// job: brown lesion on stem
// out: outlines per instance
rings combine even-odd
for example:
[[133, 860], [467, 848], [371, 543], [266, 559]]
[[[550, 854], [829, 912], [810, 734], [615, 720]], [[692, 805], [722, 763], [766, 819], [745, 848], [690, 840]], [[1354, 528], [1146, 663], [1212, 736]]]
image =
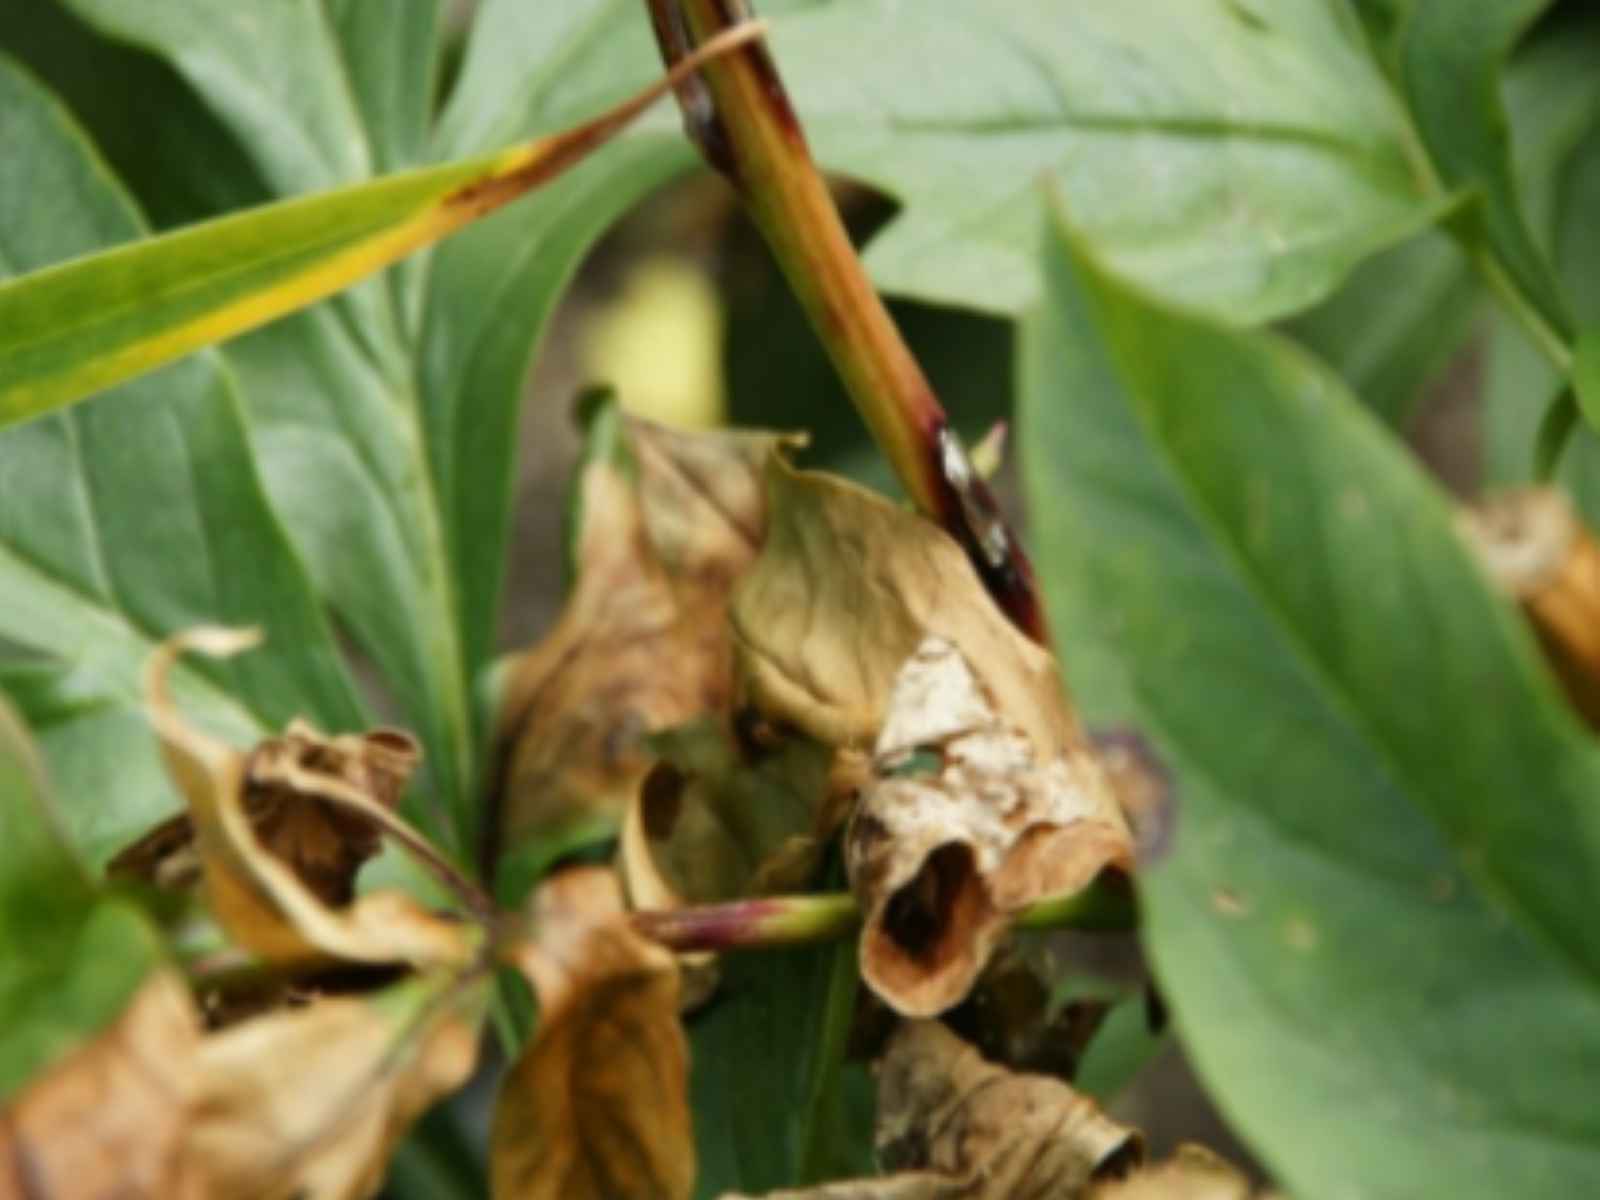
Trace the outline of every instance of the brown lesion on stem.
[[[959, 541], [996, 601], [1018, 627], [1043, 645], [1049, 638], [1031, 563], [984, 480], [980, 477], [865, 271], [809, 150], [804, 132], [765, 42], [751, 42], [682, 81], [676, 90], [688, 135], [710, 165], [731, 181], [763, 234], [828, 351], [870, 431], [917, 509]], [[743, 0], [646, 0], [665, 64], [672, 70], [697, 48], [751, 21]]]

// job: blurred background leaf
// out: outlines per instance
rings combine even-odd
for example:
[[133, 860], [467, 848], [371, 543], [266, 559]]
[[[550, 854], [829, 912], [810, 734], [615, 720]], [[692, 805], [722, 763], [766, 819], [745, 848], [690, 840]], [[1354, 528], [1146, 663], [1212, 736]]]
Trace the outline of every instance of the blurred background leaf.
[[1145, 873], [1145, 938], [1182, 1035], [1213, 1095], [1286, 1187], [1306, 1196], [1493, 1196], [1580, 1191], [1599, 1166], [1600, 1129], [1582, 1097], [1600, 1061], [1600, 1014], [1592, 1004], [1600, 958], [1585, 927], [1600, 896], [1593, 864], [1600, 860], [1600, 753], [1559, 700], [1527, 637], [1458, 545], [1447, 506], [1381, 429], [1328, 374], [1271, 339], [1233, 333], [1142, 298], [1058, 233], [1050, 245], [1051, 302], [1028, 327], [1023, 350], [1023, 452], [1038, 554], [1054, 625], [1068, 647], [1068, 683], [1092, 722], [1139, 727], [1175, 777], [1176, 827], [1170, 855]]

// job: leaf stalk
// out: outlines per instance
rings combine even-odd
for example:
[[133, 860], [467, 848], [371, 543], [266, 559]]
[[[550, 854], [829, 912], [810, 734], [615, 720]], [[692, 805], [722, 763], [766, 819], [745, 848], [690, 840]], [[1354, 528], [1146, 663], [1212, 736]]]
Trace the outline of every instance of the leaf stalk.
[[[864, 269], [808, 147], [804, 132], [765, 43], [752, 42], [683, 80], [676, 91], [689, 136], [708, 163], [731, 182], [768, 243], [839, 372], [866, 425], [918, 511], [941, 526], [963, 546], [996, 602], [1020, 629], [1043, 645], [1049, 637], [1031, 563], [964, 447]], [[669, 70], [709, 40], [724, 36], [749, 20], [739, 0], [646, 0], [664, 59]]]

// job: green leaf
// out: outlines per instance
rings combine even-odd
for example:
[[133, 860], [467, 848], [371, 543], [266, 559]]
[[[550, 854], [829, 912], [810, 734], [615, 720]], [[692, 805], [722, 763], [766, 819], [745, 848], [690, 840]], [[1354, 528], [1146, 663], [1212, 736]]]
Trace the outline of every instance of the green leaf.
[[53, 0], [0, 0], [0, 51], [15, 58], [71, 109], [117, 175], [137, 198], [153, 227], [163, 229], [264, 202], [268, 197], [253, 168], [226, 130], [200, 105], [190, 87], [166, 65], [134, 49], [101, 39]]
[[[1592, 217], [1600, 208], [1600, 77], [1592, 69], [1592, 49], [1600, 35], [1600, 21], [1580, 11], [1570, 17], [1564, 10], [1553, 15], [1515, 59], [1507, 79], [1507, 104], [1512, 119], [1519, 174], [1534, 234], [1554, 264], [1582, 328], [1600, 325], [1600, 226]], [[1484, 445], [1485, 473], [1495, 484], [1525, 483], [1533, 474], [1537, 433], [1549, 408], [1566, 389], [1566, 382], [1504, 307], [1492, 313], [1486, 345]], [[1562, 458], [1558, 477], [1592, 524], [1600, 520], [1600, 438], [1582, 426], [1575, 430]]]
[[42, 770], [23, 730], [7, 705], [0, 699], [0, 943], [7, 949], [0, 957], [0, 1025], [7, 1033], [0, 1041], [0, 1101], [16, 1093], [28, 1081], [112, 1021], [161, 958], [159, 943], [147, 925], [120, 901], [98, 901], [86, 875], [56, 827]]
[[1119, 269], [1169, 295], [1243, 323], [1298, 310], [1326, 294], [1361, 258], [1429, 222], [1437, 198], [1359, 28], [1340, 7], [1320, 0], [1020, 0], [999, 6], [975, 0], [851, 0], [805, 7], [775, 28], [774, 44], [822, 162], [877, 185], [904, 202], [907, 211], [868, 249], [867, 263], [880, 283], [895, 292], [1002, 312], [1023, 310], [1039, 293], [1034, 237], [1048, 178], [1086, 232]]
[[1502, 67], [1527, 26], [1549, 5], [1549, 0], [1415, 0], [1401, 28], [1396, 49], [1400, 80], [1420, 133], [1443, 180], [1453, 188], [1475, 189], [1481, 200], [1482, 239], [1516, 291], [1556, 338], [1570, 339], [1574, 324], [1570, 303], [1532, 233], [1520, 199], [1511, 148], [1510, 125], [1501, 94]]
[[751, 1194], [863, 1173], [870, 1164], [870, 1127], [843, 1123], [842, 1066], [857, 984], [856, 946], [846, 944], [777, 952], [761, 952], [724, 956], [722, 993], [691, 1023], [691, 1105], [694, 1113], [698, 1170], [696, 1195], [710, 1199], [734, 1190]]
[[1442, 234], [1431, 232], [1370, 257], [1325, 303], [1287, 323], [1285, 331], [1335, 369], [1351, 390], [1391, 425], [1401, 425], [1459, 351], [1472, 329], [1483, 302], [1467, 261]]
[[[210, 623], [262, 626], [268, 647], [229, 664], [181, 671], [180, 694], [231, 735], [248, 739], [300, 715], [339, 729], [361, 724], [361, 709], [318, 607], [261, 490], [235, 394], [214, 358], [201, 357], [147, 377], [94, 402], [0, 435], [0, 637], [51, 658], [54, 684], [23, 689], [31, 712], [86, 706], [149, 749], [136, 687], [152, 646], [184, 628]], [[52, 262], [138, 237], [138, 218], [59, 108], [20, 72], [0, 61], [0, 160], [27, 158], [35, 191], [0, 189], [0, 271], [41, 269]], [[47, 746], [73, 784], [68, 824], [100, 857], [108, 839], [159, 815], [147, 773], [129, 770], [133, 785], [123, 790], [116, 760], [108, 754], [83, 757], [77, 738], [48, 739]]]
[[1023, 450], [1040, 567], [1074, 693], [1091, 722], [1135, 726], [1150, 738], [1175, 779], [1176, 822], [1171, 851], [1143, 876], [1145, 939], [1186, 1043], [1224, 1111], [1290, 1193], [1310, 1197], [1581, 1195], [1600, 1170], [1600, 1113], [1587, 1101], [1600, 1061], [1600, 947], [1591, 930], [1600, 894], [1600, 751], [1563, 705], [1523, 629], [1458, 545], [1447, 504], [1378, 425], [1324, 371], [1272, 338], [1241, 335], [1138, 296], [1056, 234], [1047, 252], [1051, 296], [1023, 338]]
[[[368, 99], [352, 84], [336, 22], [324, 0], [237, 0], [223, 5], [204, 0], [59, 0], [100, 33], [140, 47], [168, 60], [212, 106], [254, 157], [266, 182], [279, 194], [290, 195], [354, 182], [373, 175], [376, 157], [362, 123], [361, 101]], [[409, 26], [409, 14], [392, 12], [416, 6], [414, 0], [387, 0], [393, 26]]]
[[1600, 429], [1600, 330], [1587, 330], [1580, 335], [1575, 345], [1572, 379], [1572, 385], [1578, 407], [1591, 427]]

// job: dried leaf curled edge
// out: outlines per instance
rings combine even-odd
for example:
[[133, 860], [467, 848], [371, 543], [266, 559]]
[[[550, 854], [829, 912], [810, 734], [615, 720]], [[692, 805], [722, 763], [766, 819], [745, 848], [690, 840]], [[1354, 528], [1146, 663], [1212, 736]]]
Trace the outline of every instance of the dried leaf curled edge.
[[476, 1061], [483, 986], [442, 976], [418, 978], [365, 998], [323, 999], [308, 1008], [274, 1013], [205, 1039], [200, 1048], [200, 1093], [187, 1148], [194, 1167], [207, 1181], [206, 1200], [360, 1200], [377, 1192], [400, 1137], [429, 1106], [467, 1082]]
[[[846, 836], [846, 865], [865, 916], [861, 954], [863, 975], [876, 992], [905, 1016], [928, 1016], [943, 1012], [966, 997], [1017, 913], [1036, 901], [1081, 891], [1107, 868], [1130, 874], [1133, 866], [1133, 838], [1097, 764], [1087, 752], [1043, 754], [996, 711], [958, 648], [936, 636], [923, 642], [899, 672], [876, 749], [878, 777], [867, 789]], [[937, 764], [921, 773], [907, 770], [926, 754]]]
[[620, 819], [651, 761], [644, 737], [704, 714], [727, 717], [731, 684], [731, 652], [723, 621], [728, 592], [758, 552], [767, 524], [759, 470], [776, 438], [744, 433], [691, 434], [663, 428], [606, 406], [593, 419], [589, 439], [605, 444], [584, 466], [580, 480], [576, 583], [557, 625], [542, 642], [516, 659], [507, 685], [497, 739], [492, 833], [505, 847], [597, 815]]
[[128, 1196], [156, 1196], [195, 1200], [208, 1195], [184, 1154], [184, 1140], [197, 1090], [196, 1060], [197, 1022], [183, 980], [165, 967], [149, 977], [116, 1021], [25, 1086], [17, 1096], [0, 1100], [0, 1200], [116, 1200]]
[[[166, 679], [173, 662], [187, 650], [224, 658], [256, 644], [256, 635], [247, 631], [199, 629], [169, 640], [152, 655], [144, 679], [144, 700], [170, 771], [186, 801], [200, 863], [202, 892], [219, 921], [240, 946], [270, 962], [285, 964], [319, 962], [327, 958], [366, 963], [466, 966], [476, 953], [464, 925], [430, 912], [400, 893], [384, 893], [366, 897], [343, 909], [330, 908], [297, 873], [295, 867], [264, 847], [245, 809], [248, 772], [246, 756], [188, 723], [167, 693]], [[336, 777], [316, 776], [317, 795], [392, 835], [430, 866], [439, 862], [425, 841], [382, 804]], [[285, 775], [300, 788], [310, 781], [292, 766]]]
[[533, 1041], [503, 1081], [492, 1129], [492, 1189], [495, 1200], [688, 1200], [696, 1169], [687, 1096], [688, 1051], [679, 1021], [679, 971], [671, 954], [639, 937], [625, 921], [619, 884], [608, 868], [588, 867], [563, 871], [540, 887], [531, 919], [536, 939], [520, 943], [511, 955], [538, 995], [541, 1021]]
[[989, 1063], [937, 1021], [909, 1021], [895, 1031], [880, 1070], [877, 1144], [880, 1160], [893, 1174], [883, 1178], [832, 1183], [800, 1191], [774, 1193], [768, 1200], [1013, 1200], [1081, 1200], [1092, 1186], [1127, 1175], [1144, 1159], [1141, 1136], [1106, 1119], [1089, 1099], [1056, 1080], [1012, 1073]]
[[1600, 730], [1600, 546], [1563, 493], [1549, 487], [1513, 492], [1491, 498], [1460, 514], [1460, 530], [1499, 589], [1521, 607], [1574, 708], [1593, 729]]

